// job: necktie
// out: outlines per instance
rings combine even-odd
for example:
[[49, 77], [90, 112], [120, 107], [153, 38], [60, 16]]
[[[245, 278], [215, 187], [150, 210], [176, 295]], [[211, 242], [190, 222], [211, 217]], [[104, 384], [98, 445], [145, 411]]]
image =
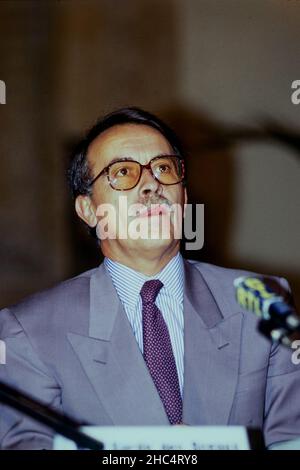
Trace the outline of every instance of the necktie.
[[174, 357], [168, 329], [161, 312], [154, 302], [163, 284], [160, 280], [151, 280], [145, 282], [140, 293], [142, 300], [143, 338], [144, 358], [152, 378], [166, 411], [168, 417], [171, 424], [176, 424], [182, 422], [182, 403], [176, 365]]

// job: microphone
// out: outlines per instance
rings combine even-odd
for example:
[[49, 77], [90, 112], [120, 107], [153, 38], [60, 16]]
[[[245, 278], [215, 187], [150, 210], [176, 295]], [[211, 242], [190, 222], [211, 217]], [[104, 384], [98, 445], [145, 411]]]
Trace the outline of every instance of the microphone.
[[81, 431], [80, 428], [82, 424], [69, 417], [64, 415], [53, 409], [48, 407], [36, 400], [3, 382], [0, 381], [0, 402], [28, 416], [49, 427], [58, 433], [72, 440], [81, 448], [95, 450], [102, 450], [104, 447], [103, 443], [98, 441]]
[[268, 285], [261, 279], [253, 277], [242, 276], [234, 280], [234, 286], [236, 290], [236, 299], [240, 306], [255, 313], [261, 320], [259, 328], [262, 333], [276, 341], [281, 342], [286, 345], [290, 345], [292, 341], [291, 338], [295, 332], [300, 332], [300, 319], [293, 307], [287, 303], [283, 296], [278, 294]]

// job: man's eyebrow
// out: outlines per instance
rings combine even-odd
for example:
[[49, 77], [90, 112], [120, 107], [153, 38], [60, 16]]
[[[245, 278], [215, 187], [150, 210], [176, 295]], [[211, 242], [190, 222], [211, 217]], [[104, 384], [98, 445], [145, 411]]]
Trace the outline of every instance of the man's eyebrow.
[[135, 161], [134, 158], [130, 157], [131, 156], [128, 156], [124, 157], [117, 157], [113, 159], [109, 162], [107, 166], [108, 166], [114, 163], [121, 161], [127, 161], [125, 160]]
[[[138, 161], [133, 158], [129, 156], [124, 157], [120, 156], [113, 159], [109, 162], [107, 166], [108, 166], [114, 163], [119, 162], [130, 160], [128, 161]], [[160, 153], [149, 159], [151, 160], [154, 158], [161, 157], [174, 156], [178, 156], [174, 153]]]
[[113, 159], [108, 163], [105, 166], [101, 171], [101, 172], [106, 168], [112, 164], [118, 162], [126, 161], [128, 160], [133, 161], [135, 160], [131, 157], [117, 157]]

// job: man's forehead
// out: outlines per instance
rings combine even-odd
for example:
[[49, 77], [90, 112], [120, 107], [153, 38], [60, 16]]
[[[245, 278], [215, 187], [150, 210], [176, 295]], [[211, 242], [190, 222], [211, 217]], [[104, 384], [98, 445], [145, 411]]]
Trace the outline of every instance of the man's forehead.
[[100, 160], [105, 163], [108, 164], [112, 158], [130, 156], [134, 156], [144, 152], [149, 153], [153, 152], [153, 154], [157, 153], [172, 152], [172, 148], [170, 144], [162, 134], [157, 130], [149, 126], [137, 124], [125, 124], [113, 126], [102, 133], [90, 144], [88, 151], [88, 160], [93, 164]]

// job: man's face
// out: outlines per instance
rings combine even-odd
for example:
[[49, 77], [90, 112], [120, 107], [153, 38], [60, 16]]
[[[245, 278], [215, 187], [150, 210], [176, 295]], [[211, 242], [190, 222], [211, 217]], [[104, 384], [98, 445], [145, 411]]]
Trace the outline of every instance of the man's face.
[[[153, 214], [146, 217], [141, 217], [130, 215], [120, 208], [120, 197], [125, 198], [128, 209], [132, 204], [143, 204], [147, 207], [151, 204], [161, 204], [168, 207], [177, 204], [183, 209], [186, 199], [186, 193], [181, 183], [170, 185], [163, 185], [154, 178], [150, 170], [144, 168], [138, 183], [134, 188], [124, 191], [119, 191], [112, 188], [106, 175], [103, 175], [94, 182], [92, 196], [80, 196], [76, 202], [76, 210], [84, 200], [90, 210], [86, 210], [83, 217], [82, 210], [77, 210], [78, 215], [82, 218], [91, 226], [100, 225], [103, 204], [109, 204], [114, 210], [116, 218], [106, 213], [105, 219], [110, 226], [110, 232], [115, 232], [116, 238], [109, 237], [101, 240], [101, 247], [104, 254], [111, 254], [119, 250], [137, 253], [141, 253], [145, 250], [155, 250], [159, 256], [166, 250], [179, 246], [179, 240], [174, 237], [174, 214], [157, 215]], [[153, 158], [163, 154], [172, 155], [174, 151], [168, 141], [157, 130], [145, 125], [125, 124], [115, 126], [102, 133], [90, 144], [87, 156], [93, 178], [97, 175], [114, 160], [127, 158], [132, 159], [145, 165]], [[128, 234], [128, 226], [134, 224], [138, 223], [142, 229], [147, 225], [149, 229], [148, 235], [145, 239], [140, 238], [136, 239], [120, 237], [120, 231]], [[164, 223], [170, 226], [168, 238], [162, 237], [162, 228]]]

